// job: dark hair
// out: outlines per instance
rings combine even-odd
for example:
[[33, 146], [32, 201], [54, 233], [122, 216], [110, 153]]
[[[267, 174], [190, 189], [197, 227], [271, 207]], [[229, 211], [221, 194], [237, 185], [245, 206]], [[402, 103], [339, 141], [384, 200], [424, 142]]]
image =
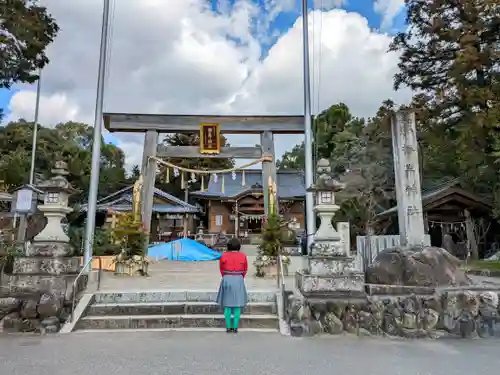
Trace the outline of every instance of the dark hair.
[[227, 250], [230, 251], [240, 251], [241, 247], [241, 245], [240, 241], [236, 238], [232, 238], [232, 239], [228, 241], [227, 246]]

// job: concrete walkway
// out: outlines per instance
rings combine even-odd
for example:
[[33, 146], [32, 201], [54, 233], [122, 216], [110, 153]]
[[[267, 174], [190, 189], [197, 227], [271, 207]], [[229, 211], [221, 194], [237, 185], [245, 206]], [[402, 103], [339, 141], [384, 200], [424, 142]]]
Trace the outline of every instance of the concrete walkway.
[[0, 373], [7, 375], [133, 375], [297, 375], [312, 374], [325, 375], [334, 374], [357, 375], [492, 375], [498, 373], [500, 340], [459, 340], [441, 341], [419, 340], [395, 340], [376, 338], [357, 338], [343, 335], [303, 339], [293, 339], [274, 334], [243, 333], [229, 335], [224, 332], [161, 332], [107, 333], [76, 333], [68, 335], [38, 337], [0, 336]]

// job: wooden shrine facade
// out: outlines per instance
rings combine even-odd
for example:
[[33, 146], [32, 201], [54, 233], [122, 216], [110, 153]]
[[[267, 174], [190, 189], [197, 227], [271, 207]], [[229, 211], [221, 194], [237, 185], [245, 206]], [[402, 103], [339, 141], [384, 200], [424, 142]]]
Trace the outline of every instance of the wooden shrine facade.
[[[266, 184], [270, 177], [273, 181], [277, 181], [274, 146], [274, 134], [304, 134], [304, 116], [223, 116], [163, 115], [104, 113], [104, 122], [106, 129], [111, 132], [140, 132], [145, 133], [144, 148], [141, 171], [143, 177], [142, 198], [142, 213], [143, 223], [146, 229], [151, 229], [151, 220], [153, 213], [153, 194], [158, 161], [153, 158], [229, 158], [252, 159], [265, 158], [262, 163], [261, 180]], [[207, 144], [206, 149], [189, 146], [171, 146], [159, 145], [159, 133], [197, 133], [203, 130], [203, 125], [208, 125], [207, 130], [215, 126], [217, 133], [228, 134], [259, 134], [261, 139], [260, 146], [252, 147], [235, 147], [223, 148], [214, 152], [210, 149], [213, 145]], [[266, 212], [268, 189], [262, 189], [262, 201]], [[280, 195], [278, 183], [278, 198]]]
[[[205, 207], [206, 217], [206, 228], [209, 233], [221, 233], [232, 234], [241, 237], [261, 232], [265, 214], [264, 188], [262, 182], [262, 170], [246, 170], [243, 176], [243, 172], [229, 173], [216, 179], [212, 177], [206, 190], [192, 193]], [[305, 208], [304, 204], [306, 191], [304, 177], [301, 171], [277, 171], [278, 209], [285, 219], [296, 221], [302, 230], [305, 226]]]
[[[430, 235], [431, 245], [445, 248], [458, 257], [465, 258], [467, 251], [467, 241], [471, 240], [478, 248], [479, 257], [485, 256], [493, 245], [500, 243], [500, 225], [493, 217], [493, 208], [490, 202], [478, 196], [463, 188], [457, 179], [428, 191], [422, 193], [422, 202], [425, 232]], [[388, 226], [387, 234], [398, 234], [397, 220], [392, 220], [397, 214], [397, 206], [378, 214], [379, 226]]]
[[[150, 242], [160, 242], [167, 241], [173, 238], [181, 237], [184, 233], [194, 235], [201, 213], [201, 208], [185, 202], [159, 189], [155, 188], [153, 192], [153, 201], [151, 221], [150, 226]], [[132, 212], [132, 186], [131, 185], [101, 199], [97, 203], [97, 213], [105, 216], [104, 220], [104, 225], [111, 228], [115, 226], [120, 214]], [[86, 212], [86, 205], [82, 207], [81, 211]]]

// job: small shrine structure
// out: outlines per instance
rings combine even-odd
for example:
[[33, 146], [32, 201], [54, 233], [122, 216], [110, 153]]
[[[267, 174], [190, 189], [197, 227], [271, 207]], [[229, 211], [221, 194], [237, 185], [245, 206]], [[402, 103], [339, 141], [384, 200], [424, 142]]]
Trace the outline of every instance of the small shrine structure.
[[[154, 188], [153, 193], [153, 198], [152, 213], [150, 227], [150, 242], [156, 242], [167, 241], [173, 236], [178, 236], [182, 233], [191, 234], [195, 234], [201, 212], [201, 208], [196, 205], [185, 202], [178, 198], [158, 188]], [[130, 185], [114, 193], [100, 199], [97, 203], [97, 213], [104, 216], [104, 225], [113, 228], [116, 224], [118, 217], [123, 213], [129, 213], [133, 211], [133, 204], [134, 186]], [[87, 212], [87, 205], [81, 207], [82, 212]]]

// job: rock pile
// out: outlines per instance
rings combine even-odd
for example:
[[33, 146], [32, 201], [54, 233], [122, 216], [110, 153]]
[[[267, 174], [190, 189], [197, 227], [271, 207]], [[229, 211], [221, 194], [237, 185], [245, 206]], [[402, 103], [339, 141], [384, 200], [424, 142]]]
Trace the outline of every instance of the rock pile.
[[4, 295], [0, 295], [0, 320], [3, 324], [3, 330], [7, 332], [28, 332], [49, 333], [58, 332], [62, 323], [64, 322], [68, 315], [63, 308], [63, 302], [61, 298], [54, 294], [46, 293], [8, 293], [9, 296]]

